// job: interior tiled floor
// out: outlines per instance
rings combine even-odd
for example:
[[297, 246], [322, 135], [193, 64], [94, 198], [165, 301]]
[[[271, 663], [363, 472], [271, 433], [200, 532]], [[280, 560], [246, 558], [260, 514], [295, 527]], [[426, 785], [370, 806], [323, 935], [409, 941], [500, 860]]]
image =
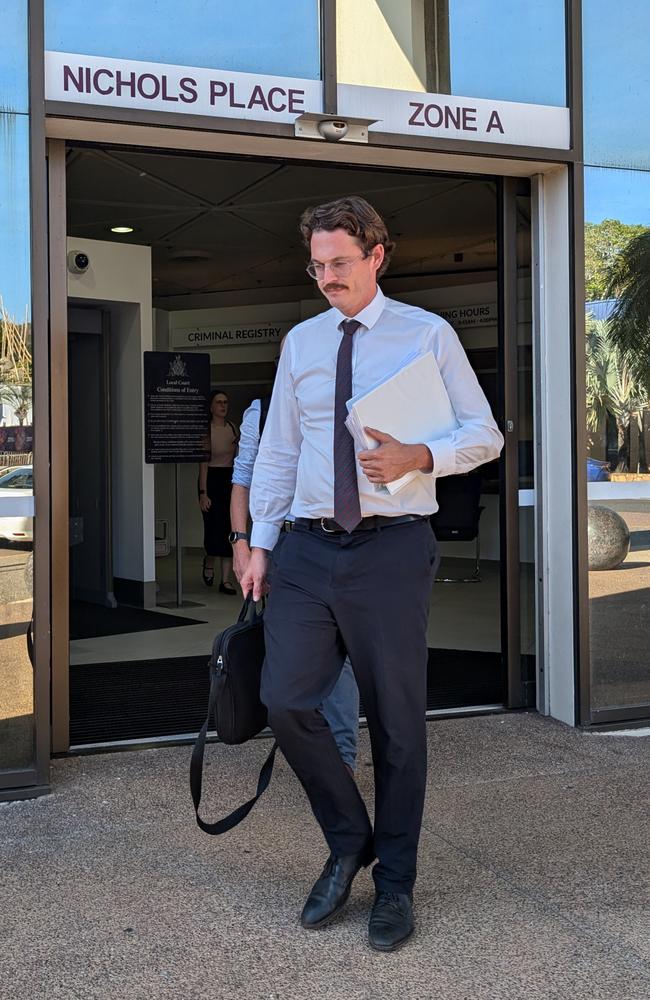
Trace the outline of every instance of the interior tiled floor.
[[[160, 606], [155, 609], [163, 613], [205, 620], [204, 624], [71, 641], [70, 645], [71, 663], [76, 664], [201, 655], [210, 649], [215, 634], [234, 621], [240, 609], [240, 598], [220, 594], [216, 587], [206, 589], [201, 580], [201, 552], [193, 550], [183, 553], [183, 599], [193, 604], [182, 608]], [[477, 583], [438, 583], [433, 587], [428, 634], [429, 646], [440, 648], [496, 651], [500, 649], [500, 625], [499, 564], [485, 559], [481, 564], [481, 581]], [[168, 603], [175, 600], [175, 563], [172, 555], [157, 560], [158, 601]], [[445, 558], [440, 568], [440, 576], [470, 577], [474, 566], [470, 560]]]

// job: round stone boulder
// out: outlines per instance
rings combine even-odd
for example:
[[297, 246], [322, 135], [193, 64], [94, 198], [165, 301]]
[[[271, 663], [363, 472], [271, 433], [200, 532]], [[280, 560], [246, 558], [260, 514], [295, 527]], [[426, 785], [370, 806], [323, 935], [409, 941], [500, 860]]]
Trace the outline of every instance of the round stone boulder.
[[589, 504], [588, 511], [588, 538], [589, 570], [600, 571], [617, 568], [625, 559], [630, 549], [630, 534], [626, 522], [616, 511], [608, 507], [595, 504]]

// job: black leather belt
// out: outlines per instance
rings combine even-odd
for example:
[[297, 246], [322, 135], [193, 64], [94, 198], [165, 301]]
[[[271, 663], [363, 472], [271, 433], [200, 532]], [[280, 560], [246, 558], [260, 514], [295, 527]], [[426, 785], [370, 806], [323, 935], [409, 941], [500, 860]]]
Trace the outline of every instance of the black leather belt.
[[[422, 520], [428, 520], [428, 515], [414, 515], [409, 514], [392, 517], [388, 516], [378, 515], [363, 517], [352, 533], [361, 531], [378, 530], [410, 522]], [[309, 530], [319, 530], [326, 534], [337, 535], [347, 533], [346, 529], [342, 527], [332, 518], [320, 518], [312, 519], [299, 517], [293, 522], [284, 522], [284, 530], [288, 531], [295, 527], [305, 528]]]

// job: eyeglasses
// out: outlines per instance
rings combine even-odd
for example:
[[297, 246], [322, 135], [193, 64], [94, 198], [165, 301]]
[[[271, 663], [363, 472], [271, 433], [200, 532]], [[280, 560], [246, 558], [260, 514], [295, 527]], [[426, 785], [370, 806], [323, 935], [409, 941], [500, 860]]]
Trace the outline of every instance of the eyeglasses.
[[347, 259], [336, 260], [324, 263], [311, 261], [305, 270], [311, 278], [319, 280], [324, 276], [326, 267], [328, 267], [334, 276], [338, 278], [344, 278], [349, 276], [355, 263], [369, 256], [368, 254], [364, 253], [351, 260]]

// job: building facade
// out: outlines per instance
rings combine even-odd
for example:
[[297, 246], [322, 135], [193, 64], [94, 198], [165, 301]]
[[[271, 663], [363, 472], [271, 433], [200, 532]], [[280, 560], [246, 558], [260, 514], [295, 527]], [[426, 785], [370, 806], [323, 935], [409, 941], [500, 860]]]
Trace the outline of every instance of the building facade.
[[284, 0], [276, 3], [112, 3], [80, 14], [65, 0], [8, 0], [3, 15], [8, 56], [0, 72], [0, 211], [5, 235], [0, 251], [0, 534], [2, 628], [0, 647], [0, 797], [26, 797], [48, 789], [50, 754], [191, 738], [204, 707], [209, 637], [232, 618], [232, 600], [200, 588], [202, 537], [196, 499], [196, 457], [180, 441], [161, 443], [159, 392], [187, 416], [180, 391], [199, 392], [192, 381], [225, 389], [235, 423], [251, 400], [270, 390], [279, 340], [290, 326], [324, 308], [308, 276], [296, 226], [303, 207], [354, 191], [367, 197], [385, 217], [398, 248], [383, 285], [386, 294], [442, 313], [456, 328], [507, 441], [501, 458], [476, 476], [440, 480], [440, 511], [434, 526], [443, 545], [443, 570], [433, 592], [429, 633], [429, 715], [531, 708], [574, 726], [641, 724], [650, 717], [650, 672], [645, 646], [650, 569], [650, 295], [645, 291], [648, 155], [643, 99], [650, 82], [642, 47], [650, 25], [650, 12], [640, 0], [625, 0], [615, 11], [602, 0], [506, 0], [488, 5], [470, 0]]

